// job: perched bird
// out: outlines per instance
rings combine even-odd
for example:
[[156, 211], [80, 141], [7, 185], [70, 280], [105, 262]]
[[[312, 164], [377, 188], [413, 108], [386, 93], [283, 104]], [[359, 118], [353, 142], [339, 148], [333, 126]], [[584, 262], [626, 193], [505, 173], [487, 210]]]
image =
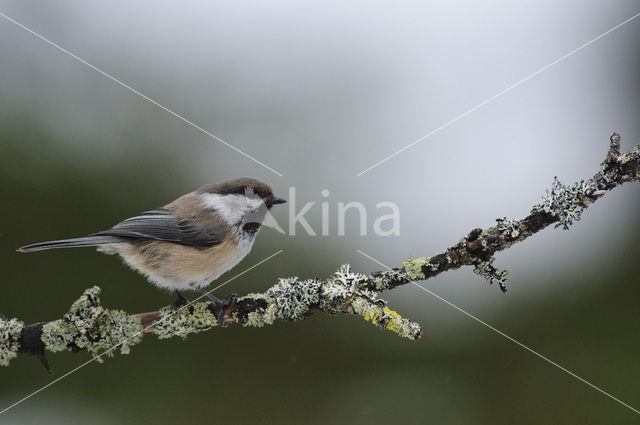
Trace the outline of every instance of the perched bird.
[[19, 248], [18, 252], [31, 252], [55, 248], [97, 246], [99, 251], [108, 254], [119, 254], [129, 266], [143, 274], [155, 285], [175, 291], [178, 297], [177, 305], [185, 303], [185, 299], [179, 291], [185, 289], [199, 290], [213, 300], [215, 317], [222, 323], [222, 312], [232, 299], [233, 295], [221, 301], [203, 289], [225, 272], [237, 265], [250, 251], [267, 211], [274, 205], [285, 203], [284, 199], [274, 197], [272, 190], [267, 184], [251, 178], [239, 178], [216, 184], [206, 185], [166, 205], [127, 219], [106, 230], [84, 237], [36, 243]]

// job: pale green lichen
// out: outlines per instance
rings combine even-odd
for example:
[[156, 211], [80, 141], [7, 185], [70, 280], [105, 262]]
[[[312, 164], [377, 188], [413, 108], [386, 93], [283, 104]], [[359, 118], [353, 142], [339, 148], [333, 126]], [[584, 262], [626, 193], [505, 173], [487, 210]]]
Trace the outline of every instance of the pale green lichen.
[[258, 301], [271, 302], [272, 298], [265, 293], [249, 293], [249, 294], [242, 296], [237, 299], [238, 302], [249, 299]]
[[322, 297], [328, 302], [332, 302], [337, 299], [345, 299], [349, 297], [352, 293], [349, 288], [344, 285], [340, 283], [336, 283], [332, 281], [329, 281], [322, 285]]
[[268, 295], [263, 293], [255, 294], [257, 293], [252, 293], [245, 296], [238, 298], [237, 302], [241, 303], [246, 300], [250, 300], [258, 303], [261, 305], [263, 304], [267, 306], [263, 308], [262, 307], [258, 308], [254, 311], [249, 312], [244, 320], [241, 320], [237, 312], [232, 313], [234, 321], [242, 323], [246, 327], [261, 327], [273, 324], [277, 317], [276, 316], [278, 309], [274, 299]]
[[115, 349], [119, 347], [122, 354], [128, 354], [131, 346], [140, 342], [142, 338], [142, 326], [140, 320], [121, 311], [108, 310], [101, 306], [99, 296], [100, 288], [95, 286], [86, 290], [80, 298], [74, 302], [69, 310], [61, 319], [47, 323], [43, 325], [41, 339], [48, 351], [55, 352], [70, 349], [83, 349], [95, 355], [112, 356]]
[[[439, 266], [436, 264], [431, 263], [431, 257], [427, 257], [426, 260], [425, 266], [429, 268], [429, 270], [434, 271], [438, 271]], [[453, 261], [447, 251], [445, 251], [446, 255], [447, 261], [448, 263], [452, 263]]]
[[111, 348], [119, 345], [121, 354], [129, 354], [131, 346], [135, 345], [142, 341], [143, 336], [142, 334], [143, 328], [139, 319], [122, 311], [116, 310], [110, 310], [102, 316], [102, 325], [98, 327], [98, 331], [93, 334], [93, 338], [98, 337], [97, 342], [93, 348], [98, 352], [108, 349], [107, 353], [112, 353]]
[[261, 327], [272, 324], [276, 319], [277, 306], [275, 304], [271, 304], [265, 309], [261, 309], [261, 310], [248, 313], [246, 322], [242, 326]]
[[318, 304], [319, 300], [319, 293], [321, 284], [318, 280], [311, 279], [299, 281], [297, 277], [291, 277], [287, 278], [280, 278], [277, 284], [270, 288], [267, 292], [268, 296], [272, 298], [273, 302], [276, 306], [275, 317], [282, 319], [295, 320], [303, 318], [313, 305]]
[[160, 339], [165, 339], [177, 336], [185, 339], [189, 334], [202, 332], [219, 325], [217, 320], [209, 308], [210, 303], [206, 302], [198, 302], [177, 310], [171, 307], [164, 307], [158, 311], [159, 315], [158, 320], [154, 322], [153, 333]]
[[593, 180], [581, 181], [569, 186], [564, 184], [555, 177], [551, 189], [548, 189], [543, 197], [543, 202], [533, 207], [530, 213], [544, 212], [558, 218], [558, 222], [555, 227], [563, 227], [566, 231], [575, 221], [579, 221], [584, 210], [588, 207], [591, 202], [591, 197], [601, 195], [605, 192], [598, 190], [598, 184]]
[[392, 282], [399, 282], [405, 279], [405, 273], [400, 270], [396, 269], [392, 269], [384, 272], [377, 276], [372, 279], [373, 285], [376, 291], [381, 291], [386, 290], [390, 288]]
[[[407, 278], [412, 281], [425, 279], [425, 275], [423, 271], [423, 267], [426, 267], [434, 271], [434, 269], [434, 265], [430, 263], [429, 259], [423, 257], [417, 258], [409, 257], [408, 260], [403, 262], [403, 268]], [[435, 269], [437, 269], [436, 265]]]
[[[403, 262], [403, 267], [400, 269], [391, 269], [383, 272], [371, 278], [367, 283], [372, 284], [376, 291], [381, 291], [389, 289], [393, 284], [397, 285], [398, 282], [404, 282], [422, 280], [426, 279], [425, 270], [438, 271], [439, 267], [438, 264], [431, 263], [431, 257], [423, 257], [417, 258], [409, 257], [409, 259]], [[450, 256], [446, 255], [447, 262], [452, 263], [453, 261]]]
[[99, 296], [100, 288], [95, 286], [84, 291], [83, 295], [73, 303], [68, 312], [64, 315], [62, 319], [47, 323], [43, 326], [43, 330], [41, 339], [45, 345], [46, 349], [53, 352], [66, 350], [73, 346], [80, 348], [90, 349], [93, 345], [89, 337], [89, 331], [96, 321], [96, 318], [104, 312], [104, 308], [100, 304]]
[[496, 226], [497, 230], [509, 238], [514, 239], [519, 237], [521, 233], [519, 229], [519, 222], [515, 220], [505, 218], [500, 218], [496, 219], [497, 224]]
[[8, 366], [10, 361], [18, 355], [19, 347], [19, 339], [21, 332], [24, 327], [24, 322], [21, 321], [15, 318], [7, 319], [0, 315], [0, 366]]
[[332, 302], [338, 300], [343, 300], [350, 297], [355, 293], [361, 289], [364, 289], [361, 284], [367, 280], [367, 275], [352, 272], [350, 264], [342, 264], [334, 274], [332, 278], [328, 279], [322, 286], [322, 295], [326, 302]]
[[367, 276], [363, 274], [359, 273], [352, 272], [350, 264], [342, 264], [339, 268], [334, 274], [334, 278], [333, 279], [334, 283], [342, 285], [352, 291], [361, 283], [367, 280]]
[[376, 300], [378, 296], [378, 292], [371, 289], [364, 283], [369, 281], [369, 277], [360, 273], [352, 272], [349, 264], [344, 264], [334, 273], [333, 278], [328, 279], [322, 286], [321, 290], [322, 298], [321, 304], [329, 309], [331, 305], [354, 296], [360, 296], [372, 301]]
[[499, 270], [495, 268], [494, 264], [495, 258], [491, 256], [487, 261], [478, 260], [474, 262], [474, 268], [473, 272], [478, 275], [483, 276], [491, 285], [495, 280], [499, 285], [500, 289], [504, 292], [508, 291], [507, 290], [506, 286], [508, 271], [506, 270]]
[[76, 337], [77, 332], [73, 324], [61, 319], [43, 324], [41, 340], [45, 345], [45, 347], [48, 351], [55, 352], [63, 351], [67, 350]]

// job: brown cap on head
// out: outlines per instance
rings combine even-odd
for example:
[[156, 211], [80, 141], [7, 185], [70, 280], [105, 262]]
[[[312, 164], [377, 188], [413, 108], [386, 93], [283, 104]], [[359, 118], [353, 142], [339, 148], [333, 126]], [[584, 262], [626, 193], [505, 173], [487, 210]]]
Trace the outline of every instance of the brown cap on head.
[[249, 188], [256, 194], [267, 201], [272, 200], [274, 197], [272, 190], [268, 185], [258, 180], [251, 178], [238, 178], [219, 183], [206, 185], [198, 189], [197, 192], [204, 193], [213, 193], [222, 195], [235, 194], [245, 195], [247, 187]]

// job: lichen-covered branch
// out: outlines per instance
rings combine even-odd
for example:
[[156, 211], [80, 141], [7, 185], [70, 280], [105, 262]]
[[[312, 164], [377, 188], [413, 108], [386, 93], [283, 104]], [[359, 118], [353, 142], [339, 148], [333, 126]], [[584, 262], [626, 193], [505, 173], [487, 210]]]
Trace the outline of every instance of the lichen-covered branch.
[[[44, 352], [55, 352], [67, 350], [74, 352], [85, 351], [98, 358], [112, 355], [117, 350], [127, 355], [131, 347], [141, 342], [145, 334], [154, 334], [161, 339], [176, 337], [186, 338], [190, 334], [206, 331], [219, 325], [211, 302], [191, 302], [182, 307], [167, 306], [155, 312], [129, 314], [119, 310], [111, 310], [101, 306], [99, 296], [100, 288], [95, 286], [85, 290], [82, 296], [74, 302], [62, 318], [51, 322], [27, 325], [16, 319], [6, 319], [0, 315], [0, 365], [6, 366], [19, 354], [32, 354], [38, 356], [46, 369], [51, 372]], [[272, 324], [277, 320], [291, 321], [300, 320], [318, 311], [334, 314], [345, 314], [358, 315], [375, 325], [410, 339], [417, 339], [423, 334], [419, 325], [406, 319], [387, 307], [385, 302], [378, 298], [378, 293], [362, 285], [368, 276], [352, 272], [349, 265], [343, 265], [332, 277], [322, 280], [314, 279], [300, 280], [295, 277], [279, 279], [278, 283], [264, 292], [234, 298], [223, 312], [222, 320], [224, 327], [233, 323], [245, 326], [261, 327]]]
[[[282, 278], [265, 292], [236, 297], [223, 310], [222, 325], [238, 324], [244, 326], [260, 327], [272, 324], [277, 320], [292, 321], [300, 320], [317, 312], [357, 315], [377, 326], [410, 339], [419, 339], [422, 331], [419, 325], [404, 318], [390, 308], [378, 297], [380, 292], [417, 280], [424, 280], [446, 271], [457, 269], [464, 265], [473, 265], [475, 272], [483, 276], [490, 282], [496, 281], [504, 292], [507, 272], [496, 269], [493, 264], [495, 253], [505, 249], [552, 224], [568, 229], [573, 222], [579, 220], [583, 211], [610, 190], [626, 182], [640, 180], [640, 148], [636, 146], [626, 154], [620, 154], [620, 135], [612, 134], [610, 141], [610, 148], [598, 172], [592, 178], [565, 186], [556, 178], [540, 204], [535, 205], [528, 216], [521, 220], [497, 219], [497, 224], [487, 229], [474, 229], [455, 245], [434, 256], [426, 258], [409, 258], [400, 267], [367, 275], [352, 272], [349, 265], [343, 265], [330, 278], [301, 280], [296, 277]], [[73, 351], [85, 351], [98, 358], [112, 356], [116, 349], [125, 355], [148, 334], [154, 334], [161, 339], [177, 336], [184, 338], [190, 334], [204, 331], [220, 325], [210, 302], [192, 302], [178, 309], [168, 306], [154, 312], [131, 314], [102, 307], [99, 298], [100, 288], [94, 287], [86, 290], [61, 319], [28, 325], [17, 319], [7, 319], [0, 315], [0, 365], [6, 366], [20, 354], [30, 354], [38, 356], [46, 369], [50, 371], [44, 352]]]
[[465, 265], [473, 265], [476, 273], [486, 278], [491, 283], [495, 280], [505, 292], [507, 271], [502, 271], [495, 268], [493, 255], [527, 238], [552, 224], [565, 230], [576, 221], [580, 220], [581, 215], [586, 208], [599, 199], [608, 191], [627, 182], [640, 180], [640, 147], [636, 146], [624, 154], [620, 154], [620, 136], [614, 132], [610, 138], [609, 150], [597, 173], [591, 178], [569, 185], [562, 184], [555, 176], [551, 189], [547, 190], [541, 203], [534, 206], [528, 216], [520, 220], [502, 218], [496, 219], [497, 224], [487, 229], [475, 228], [455, 245], [434, 256], [426, 258], [410, 259], [400, 267], [391, 270], [372, 273], [368, 281], [364, 283], [367, 288], [378, 291], [391, 289], [414, 280], [425, 280], [444, 272], [457, 269]]

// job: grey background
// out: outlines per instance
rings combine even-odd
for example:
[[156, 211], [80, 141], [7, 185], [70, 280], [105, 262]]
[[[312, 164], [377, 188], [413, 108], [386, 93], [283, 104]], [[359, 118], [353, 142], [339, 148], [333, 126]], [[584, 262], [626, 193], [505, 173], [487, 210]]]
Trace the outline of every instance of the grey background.
[[[36, 241], [85, 235], [162, 204], [205, 183], [246, 175], [266, 181], [283, 197], [295, 186], [297, 206], [316, 201], [307, 218], [317, 233], [321, 227], [320, 201], [330, 202], [331, 237], [310, 237], [299, 227], [294, 238], [265, 228], [248, 258], [221, 279], [229, 278], [282, 248], [285, 252], [228, 285], [217, 295], [263, 290], [279, 276], [326, 276], [346, 261], [364, 273], [381, 268], [355, 252], [357, 248], [392, 266], [409, 256], [433, 256], [475, 227], [489, 227], [497, 217], [524, 217], [556, 176], [568, 183], [593, 175], [605, 153], [610, 132], [621, 132], [625, 151], [640, 141], [638, 94], [640, 21], [633, 21], [362, 176], [356, 174], [639, 12], [637, 2], [348, 2], [50, 2], [0, 1], [0, 11], [284, 174], [279, 177], [0, 17], [0, 194], [4, 201], [0, 218], [1, 314], [31, 322], [58, 318], [86, 286], [101, 285], [103, 304], [133, 312], [153, 310], [174, 300], [172, 295], [153, 287], [114, 258], [86, 249], [19, 255], [14, 248]], [[280, 323], [267, 329], [219, 329], [182, 340], [147, 340], [128, 355], [89, 365], [1, 416], [0, 423], [165, 423], [226, 420], [232, 423], [636, 423], [636, 414], [413, 286], [383, 294], [394, 309], [424, 325], [424, 337], [416, 343], [402, 340], [353, 317], [315, 316], [300, 323]], [[640, 186], [631, 184], [606, 195], [569, 232], [549, 229], [497, 256], [497, 265], [511, 271], [507, 296], [465, 268], [423, 283], [426, 287], [638, 409], [640, 405], [637, 251]], [[49, 357], [56, 375], [47, 377], [35, 358], [21, 358], [0, 371], [0, 410], [87, 360], [86, 354], [60, 353]], [[401, 210], [401, 231], [398, 237], [360, 236], [355, 214], [347, 220], [347, 236], [337, 237], [337, 202], [359, 201], [368, 207], [370, 232], [379, 202], [394, 201]], [[273, 212], [280, 225], [287, 229], [288, 207]]]

